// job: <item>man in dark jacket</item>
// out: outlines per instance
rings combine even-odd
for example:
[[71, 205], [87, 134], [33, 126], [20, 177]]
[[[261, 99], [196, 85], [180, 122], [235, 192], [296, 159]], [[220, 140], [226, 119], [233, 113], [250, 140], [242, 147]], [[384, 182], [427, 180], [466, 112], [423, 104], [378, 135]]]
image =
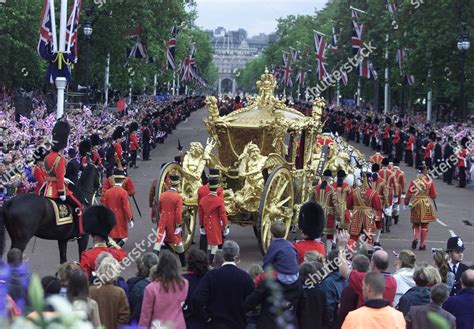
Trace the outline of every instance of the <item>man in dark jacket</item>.
[[[433, 166], [436, 168], [439, 168], [443, 158], [442, 153], [442, 147], [440, 143], [441, 142], [441, 138], [439, 137], [437, 137], [435, 141], [434, 152], [433, 162]], [[438, 178], [440, 177], [435, 177]]]
[[450, 255], [450, 260], [448, 264], [450, 272], [454, 273], [455, 278], [455, 282], [453, 287], [451, 291], [451, 295], [455, 295], [461, 290], [461, 286], [460, 279], [464, 271], [468, 269], [467, 265], [462, 263], [463, 259], [464, 249], [465, 251], [464, 243], [460, 237], [456, 236], [448, 239], [446, 251]]
[[81, 169], [81, 166], [79, 162], [76, 157], [77, 153], [75, 149], [71, 147], [68, 151], [68, 156], [69, 160], [67, 164], [66, 169], [65, 178], [67, 178], [76, 186], [78, 185], [79, 177], [79, 173]]
[[430, 297], [431, 303], [426, 305], [417, 306], [413, 306], [405, 317], [407, 329], [415, 329], [419, 328], [432, 329], [438, 329], [439, 327], [435, 325], [432, 321], [428, 319], [428, 313], [436, 313], [447, 320], [451, 328], [456, 328], [456, 318], [450, 313], [441, 308], [442, 304], [449, 298], [449, 292], [447, 286], [443, 282], [432, 287], [430, 291]]
[[409, 289], [400, 299], [397, 309], [405, 315], [407, 315], [410, 310], [413, 306], [425, 305], [430, 303], [430, 290], [427, 286], [430, 282], [430, 273], [426, 266], [419, 266], [414, 269], [413, 278], [416, 284], [416, 286]]
[[443, 306], [443, 309], [454, 315], [456, 318], [456, 329], [470, 329], [474, 328], [474, 314], [472, 311], [474, 308], [474, 270], [471, 269], [464, 271], [461, 277], [461, 281], [462, 289], [457, 296], [450, 296]]
[[192, 303], [197, 313], [214, 329], [244, 329], [246, 325], [246, 317], [243, 305], [245, 298], [254, 290], [254, 284], [252, 279], [249, 274], [239, 269], [235, 263], [239, 261], [240, 253], [239, 245], [234, 241], [228, 239], [223, 245], [222, 249], [224, 262], [220, 268], [210, 271], [203, 277], [196, 290], [192, 299]]
[[454, 172], [455, 161], [454, 150], [452, 144], [452, 137], [448, 137], [448, 139], [447, 143], [444, 148], [444, 152], [443, 157], [444, 161], [447, 163], [448, 167], [446, 171], [443, 176], [443, 181], [447, 183], [448, 185], [452, 185], [452, 181]]

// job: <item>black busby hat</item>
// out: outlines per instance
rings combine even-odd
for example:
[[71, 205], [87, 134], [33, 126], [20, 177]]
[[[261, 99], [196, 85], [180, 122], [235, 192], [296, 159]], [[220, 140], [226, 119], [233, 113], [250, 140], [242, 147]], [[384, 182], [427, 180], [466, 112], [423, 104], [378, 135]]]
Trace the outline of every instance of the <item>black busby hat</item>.
[[327, 169], [323, 172], [323, 177], [332, 177], [332, 173], [331, 170]]
[[370, 117], [366, 117], [365, 122], [371, 124], [372, 122], [372, 118]]
[[464, 243], [460, 237], [456, 236], [454, 237], [450, 237], [447, 242], [447, 246], [446, 250], [447, 252], [454, 251], [461, 251], [461, 252], [465, 250]]
[[68, 153], [69, 158], [75, 158], [77, 154], [77, 152], [75, 148], [69, 148], [67, 153]]
[[114, 131], [112, 135], [112, 139], [115, 140], [116, 140], [123, 137], [123, 134], [125, 130], [122, 126], [118, 126], [120, 127], [117, 127]]
[[345, 171], [341, 169], [341, 171], [340, 169], [337, 173], [337, 178], [345, 178], [347, 175]]
[[461, 146], [465, 147], [466, 148], [467, 148], [467, 144], [469, 140], [468, 137], [463, 137], [461, 140]]
[[170, 180], [170, 184], [173, 186], [175, 186], [179, 185], [180, 181], [180, 176], [178, 175], [171, 175], [169, 176]]
[[380, 123], [380, 119], [379, 118], [375, 118], [373, 122], [375, 122], [373, 123], [378, 125]]
[[414, 135], [415, 133], [416, 135], [416, 129], [414, 128], [416, 127], [410, 126], [408, 130], [409, 133]]
[[376, 173], [380, 170], [380, 166], [376, 163], [373, 163], [371, 169], [372, 173]]
[[390, 117], [386, 117], [385, 120], [386, 123], [390, 125], [392, 122], [391, 118]]
[[57, 151], [59, 151], [63, 149], [67, 146], [69, 133], [70, 131], [70, 127], [68, 123], [63, 121], [58, 121], [53, 128], [52, 133], [52, 150]]
[[322, 234], [324, 225], [324, 211], [320, 205], [313, 201], [310, 201], [303, 204], [300, 210], [299, 214], [299, 218], [298, 225], [302, 232], [307, 235], [309, 239], [315, 239], [319, 238]]
[[220, 177], [220, 173], [219, 169], [215, 168], [209, 168], [209, 178], [214, 177], [218, 177], [216, 178]]
[[48, 153], [48, 151], [43, 147], [41, 146], [35, 150], [33, 156], [36, 164], [37, 163], [41, 161], [44, 161], [44, 159]]
[[381, 163], [383, 167], [384, 167], [388, 166], [390, 161], [389, 158], [385, 157], [386, 158], [383, 158]]
[[138, 130], [139, 126], [137, 122], [132, 122], [129, 127], [130, 132], [134, 132]]
[[92, 134], [90, 137], [91, 147], [96, 146], [101, 144], [101, 139], [99, 135], [97, 134]]
[[437, 137], [435, 132], [433, 131], [432, 130], [429, 134], [429, 139], [433, 141], [436, 141]]
[[396, 123], [396, 127], [399, 128], [403, 127], [402, 126], [402, 121], [399, 119]]
[[241, 99], [240, 96], [237, 95], [235, 98], [235, 103], [240, 103]]
[[84, 213], [84, 231], [92, 235], [96, 235], [101, 237], [106, 241], [110, 232], [116, 225], [116, 221], [114, 213], [110, 209], [103, 206], [90, 206]]
[[142, 123], [141, 121], [142, 126], [147, 126], [149, 123], [149, 119], [150, 118], [146, 117], [142, 119]]
[[208, 186], [210, 190], [216, 190], [219, 186], [219, 180], [216, 178], [209, 178], [208, 182]]
[[79, 143], [79, 154], [83, 157], [89, 154], [90, 155], [92, 151], [92, 146], [89, 140], [84, 140]]

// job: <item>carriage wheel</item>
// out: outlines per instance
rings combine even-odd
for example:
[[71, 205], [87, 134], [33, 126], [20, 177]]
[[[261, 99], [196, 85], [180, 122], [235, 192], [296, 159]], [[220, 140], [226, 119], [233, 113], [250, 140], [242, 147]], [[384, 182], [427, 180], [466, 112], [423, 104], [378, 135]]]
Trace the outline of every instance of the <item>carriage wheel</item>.
[[[182, 218], [182, 236], [183, 244], [185, 251], [189, 248], [192, 243], [194, 235], [197, 217], [197, 206], [188, 206], [183, 203]], [[155, 219], [158, 224], [159, 216], [158, 201], [160, 197], [161, 193], [165, 192], [169, 187], [167, 183], [169, 175], [174, 172], [179, 173], [182, 177], [182, 166], [175, 162], [171, 162], [164, 165], [161, 170], [157, 180], [157, 185], [155, 193]], [[175, 247], [171, 244], [170, 248], [175, 252]], [[182, 189], [182, 184], [183, 180], [181, 180], [180, 192]]]
[[258, 216], [259, 244], [262, 254], [265, 254], [271, 242], [271, 235], [270, 228], [273, 222], [277, 220], [282, 220], [286, 226], [285, 238], [287, 237], [291, 226], [293, 214], [294, 196], [293, 181], [291, 172], [286, 167], [279, 167], [271, 173], [266, 182], [260, 201]]

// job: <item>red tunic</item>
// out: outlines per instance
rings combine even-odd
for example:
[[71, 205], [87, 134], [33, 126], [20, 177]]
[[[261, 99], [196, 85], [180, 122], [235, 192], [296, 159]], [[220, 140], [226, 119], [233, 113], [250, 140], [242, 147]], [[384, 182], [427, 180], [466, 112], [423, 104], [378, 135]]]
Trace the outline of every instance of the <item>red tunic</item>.
[[384, 128], [383, 137], [383, 139], [388, 139], [390, 136], [390, 128], [387, 124]]
[[378, 152], [375, 153], [375, 154], [371, 156], [370, 161], [373, 163], [377, 163], [380, 167], [381, 165], [381, 163], [383, 159], [383, 156]]
[[383, 179], [384, 183], [385, 186], [388, 192], [387, 195], [387, 202], [388, 206], [392, 205], [393, 201], [393, 198], [396, 194], [398, 197], [398, 190], [396, 184], [395, 176], [393, 170], [384, 167], [380, 169], [378, 173], [379, 177]]
[[337, 200], [334, 187], [331, 185], [327, 185], [324, 190], [321, 190], [321, 183], [314, 188], [314, 200], [322, 207], [324, 212], [325, 224], [323, 234], [334, 234], [336, 226], [336, 208]]
[[[200, 200], [202, 200], [205, 196], [209, 195], [210, 191], [208, 184], [204, 184], [206, 185], [202, 185], [198, 190], [198, 205], [200, 204]], [[217, 195], [223, 199], [224, 199], [224, 192], [222, 188], [218, 186], [217, 191]]]
[[466, 159], [468, 154], [467, 149], [464, 149], [464, 148], [457, 154], [456, 159], [457, 157], [457, 167], [460, 168], [466, 168]]
[[332, 138], [324, 136], [318, 138], [318, 143], [324, 146], [324, 145], [328, 145], [332, 143], [333, 142]]
[[293, 245], [296, 249], [297, 250], [298, 264], [299, 264], [303, 263], [305, 254], [308, 252], [312, 251], [316, 251], [323, 256], [327, 255], [326, 254], [325, 246], [322, 242], [314, 240], [301, 240], [303, 241], [294, 242]]
[[428, 158], [432, 158], [433, 153], [434, 149], [434, 144], [435, 143], [431, 142], [430, 143], [429, 142], [425, 148], [425, 156], [424, 154], [425, 159]]
[[128, 198], [128, 193], [121, 187], [112, 187], [105, 192], [103, 205], [108, 208], [112, 210], [115, 216], [116, 220], [116, 226], [112, 230], [109, 235], [114, 239], [122, 239], [128, 237], [128, 223], [133, 217], [132, 211], [130, 205]]
[[412, 197], [413, 197], [413, 202], [411, 208], [411, 217], [410, 217], [412, 224], [423, 224], [432, 222], [436, 220], [436, 214], [434, 205], [431, 199], [435, 199], [437, 195], [433, 179], [426, 176], [421, 176], [411, 181], [405, 199], [405, 205], [409, 205]]
[[394, 135], [394, 137], [392, 143], [394, 144], [398, 144], [400, 141], [400, 130], [398, 129], [396, 129]]
[[122, 147], [120, 143], [115, 143], [114, 146], [114, 154], [118, 160], [122, 161], [123, 159], [123, 151]]
[[405, 149], [408, 151], [413, 151], [414, 149], [415, 138], [414, 136], [410, 136], [406, 143]]
[[99, 167], [102, 167], [102, 161], [99, 152], [97, 150], [93, 149], [92, 152], [92, 159], [95, 165]]
[[98, 255], [102, 252], [107, 252], [111, 254], [116, 260], [120, 261], [126, 257], [126, 253], [123, 249], [109, 248], [105, 246], [99, 246], [82, 252], [81, 256], [80, 265], [81, 269], [88, 274], [90, 278], [93, 270], [94, 272], [96, 266], [95, 261]]
[[[107, 190], [113, 187], [114, 187], [114, 177], [116, 176], [112, 176], [110, 177], [104, 181], [102, 188], [101, 199], [101, 203], [104, 203], [104, 196]], [[132, 181], [128, 176], [123, 182], [122, 184], [122, 188], [124, 188], [127, 192], [130, 197], [134, 196], [135, 194], [135, 189], [134, 185]]]
[[59, 198], [60, 195], [69, 195], [72, 193], [68, 191], [64, 182], [66, 163], [65, 159], [56, 151], [52, 151], [44, 158], [46, 178], [45, 176], [46, 183], [46, 187], [44, 190], [44, 196], [55, 199]]
[[223, 243], [222, 238], [222, 234], [225, 228], [228, 224], [228, 220], [224, 204], [224, 200], [221, 196], [210, 194], [202, 198], [200, 203], [198, 207], [199, 215], [199, 222], [200, 226], [204, 226], [206, 233], [207, 240], [209, 245], [218, 245]]
[[36, 165], [34, 169], [33, 174], [35, 178], [36, 182], [35, 189], [35, 193], [38, 194], [39, 194], [40, 189], [43, 185], [45, 182], [46, 177], [46, 173], [44, 167], [40, 165]]
[[[396, 167], [392, 170], [394, 170], [395, 180], [396, 185], [397, 195], [400, 196], [405, 193], [405, 189], [406, 185], [405, 180], [405, 175], [403, 171], [398, 167]], [[401, 198], [399, 196], [398, 204], [400, 204], [400, 200]]]
[[[377, 193], [379, 197], [381, 202], [382, 208], [385, 208], [389, 206], [388, 201], [388, 188], [389, 187], [385, 186], [384, 181], [381, 177], [377, 177], [377, 181], [376, 182], [372, 182], [370, 183], [370, 187]], [[376, 221], [377, 220], [378, 221], [382, 219], [382, 215], [383, 215], [382, 209], [379, 210], [381, 211], [377, 211]]]
[[375, 218], [377, 213], [382, 211], [382, 206], [380, 198], [377, 192], [369, 188], [362, 188], [355, 188], [348, 198], [347, 205], [348, 209], [352, 210], [352, 217], [349, 229], [349, 234], [352, 235], [359, 236], [362, 232], [364, 230], [366, 234], [375, 234]]
[[137, 134], [134, 131], [130, 136], [130, 143], [129, 147], [130, 151], [136, 151], [138, 149], [139, 145]]
[[[344, 182], [341, 187], [337, 187], [337, 182], [332, 184], [335, 191], [338, 202], [337, 206], [339, 209], [337, 218], [339, 221], [338, 229], [347, 229], [351, 221], [351, 214], [347, 206], [347, 200], [349, 196], [352, 191], [352, 189], [350, 185]], [[344, 213], [344, 218], [339, 218], [343, 215]]]
[[160, 218], [158, 226], [158, 231], [157, 242], [160, 243], [165, 242], [175, 244], [179, 244], [182, 240], [181, 235], [176, 235], [175, 231], [178, 225], [181, 225], [182, 221], [182, 198], [180, 194], [173, 190], [169, 190], [162, 193], [159, 199], [158, 206]]

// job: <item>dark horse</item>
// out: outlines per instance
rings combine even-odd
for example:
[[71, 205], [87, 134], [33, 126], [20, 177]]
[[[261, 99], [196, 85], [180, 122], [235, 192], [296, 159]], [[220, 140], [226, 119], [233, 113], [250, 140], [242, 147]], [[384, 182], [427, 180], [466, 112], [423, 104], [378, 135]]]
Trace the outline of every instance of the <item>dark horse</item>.
[[[75, 238], [77, 230], [75, 224], [56, 225], [54, 210], [49, 200], [45, 197], [30, 193], [16, 196], [4, 204], [3, 208], [0, 208], [0, 251], [3, 251], [4, 225], [11, 238], [11, 248], [17, 248], [24, 251], [31, 238], [35, 236], [42, 239], [53, 240], [57, 240], [60, 254], [60, 263], [67, 261], [67, 244], [68, 240]], [[86, 200], [86, 204], [91, 205], [94, 193], [100, 188], [99, 171], [94, 165], [89, 164], [84, 170], [74, 191], [79, 200]], [[88, 234], [84, 234], [78, 239], [79, 255], [87, 248], [88, 240]]]

